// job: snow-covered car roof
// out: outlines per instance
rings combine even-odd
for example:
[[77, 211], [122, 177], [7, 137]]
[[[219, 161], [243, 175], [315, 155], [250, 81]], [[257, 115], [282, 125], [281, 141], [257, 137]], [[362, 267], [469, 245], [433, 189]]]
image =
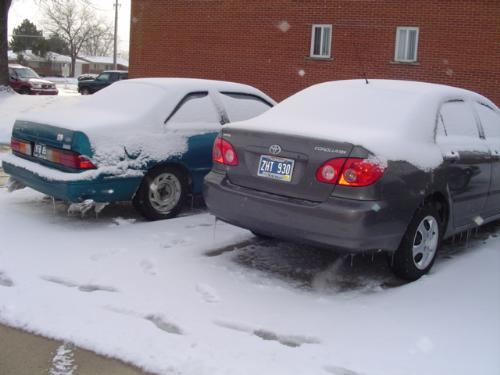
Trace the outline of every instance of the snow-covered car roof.
[[183, 97], [188, 94], [195, 91], [234, 91], [256, 95], [274, 104], [273, 100], [256, 88], [247, 85], [229, 82], [209, 80], [184, 78], [141, 78], [118, 81], [90, 96], [81, 96], [68, 99], [66, 103], [60, 103], [57, 113], [50, 108], [24, 115], [17, 119], [47, 124], [84, 132], [91, 136], [94, 129], [112, 132], [114, 126], [118, 126], [122, 129], [136, 127], [139, 123], [142, 127], [155, 126], [164, 121]]
[[[382, 80], [348, 80], [321, 83], [310, 87], [286, 99], [278, 105], [258, 117], [239, 123], [231, 124], [232, 128], [289, 134], [335, 141], [347, 142], [362, 146], [390, 160], [409, 160], [415, 164], [426, 168], [437, 165], [443, 159], [434, 147], [429, 147], [434, 141], [435, 126], [439, 107], [444, 101], [457, 99], [470, 100], [477, 100], [497, 109], [491, 101], [480, 95], [471, 91], [444, 85], [410, 81]], [[423, 155], [427, 147], [429, 154]]]

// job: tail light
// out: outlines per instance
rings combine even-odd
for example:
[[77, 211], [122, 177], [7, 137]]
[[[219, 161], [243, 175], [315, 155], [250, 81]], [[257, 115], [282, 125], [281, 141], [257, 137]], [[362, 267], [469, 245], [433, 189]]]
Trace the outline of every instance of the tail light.
[[32, 147], [30, 142], [21, 141], [21, 140], [15, 138], [11, 138], [11, 147], [12, 151], [31, 156], [32, 152]]
[[345, 158], [339, 158], [333, 159], [327, 161], [317, 169], [316, 174], [316, 179], [320, 182], [331, 184], [336, 184], [340, 177], [341, 171], [342, 173], [342, 168], [346, 160]]
[[339, 158], [329, 160], [319, 167], [316, 173], [316, 179], [320, 182], [345, 186], [353, 186], [357, 187], [368, 186], [374, 183], [380, 179], [384, 172], [385, 168], [376, 162], [368, 159], [356, 158]]
[[68, 152], [63, 152], [52, 150], [52, 157], [47, 159], [55, 163], [63, 165], [70, 168], [82, 170], [96, 169], [96, 166], [85, 156], [74, 153]]
[[215, 141], [213, 146], [212, 157], [213, 162], [217, 163], [231, 166], [235, 166], [239, 164], [238, 158], [233, 146], [227, 141], [221, 137], [217, 137]]
[[[55, 149], [47, 147], [46, 152], [43, 156], [39, 156], [39, 158], [74, 169], [83, 170], [96, 169], [96, 166], [85, 156], [74, 152]], [[16, 152], [26, 155], [31, 156], [33, 155], [31, 143], [14, 138], [11, 138], [11, 149]]]

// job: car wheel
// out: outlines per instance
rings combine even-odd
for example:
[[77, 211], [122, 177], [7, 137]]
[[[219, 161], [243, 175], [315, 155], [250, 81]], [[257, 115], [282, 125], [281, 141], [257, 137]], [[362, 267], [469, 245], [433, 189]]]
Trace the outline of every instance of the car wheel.
[[413, 281], [418, 279], [430, 270], [435, 260], [438, 249], [440, 245], [443, 231], [439, 213], [435, 207], [431, 205], [426, 205], [417, 210], [409, 225], [398, 249], [394, 254], [390, 261], [391, 267], [396, 275], [406, 280]]
[[273, 237], [266, 235], [260, 233], [255, 231], [251, 231], [252, 234], [259, 239], [265, 240], [269, 240], [274, 238]]
[[152, 170], [145, 176], [133, 200], [134, 207], [148, 220], [159, 220], [173, 218], [179, 213], [185, 200], [188, 189], [188, 183], [185, 173], [174, 167], [160, 167]]
[[87, 88], [82, 88], [80, 91], [81, 95], [89, 95], [90, 93], [89, 89]]
[[27, 87], [22, 87], [19, 89], [19, 93], [23, 95], [28, 95], [30, 93], [30, 89]]

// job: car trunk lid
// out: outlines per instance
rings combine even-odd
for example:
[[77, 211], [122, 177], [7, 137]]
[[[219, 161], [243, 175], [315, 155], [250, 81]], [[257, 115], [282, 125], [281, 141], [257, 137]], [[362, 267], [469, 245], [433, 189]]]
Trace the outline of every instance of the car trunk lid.
[[239, 160], [238, 166], [227, 167], [227, 175], [232, 184], [293, 198], [320, 202], [325, 201], [333, 192], [335, 185], [316, 181], [316, 170], [328, 160], [338, 158], [347, 158], [353, 149], [353, 144], [298, 136], [230, 129], [226, 129], [221, 136], [233, 145]]
[[81, 132], [54, 126], [27, 121], [17, 120], [14, 125], [12, 135], [13, 138], [21, 141], [28, 142], [31, 146], [31, 152], [28, 154], [23, 154], [23, 157], [35, 162], [57, 168], [63, 170], [71, 170], [73, 169], [55, 162], [46, 157], [48, 151], [53, 150], [64, 152], [71, 152], [80, 155], [91, 157], [92, 153], [90, 142], [87, 136]]

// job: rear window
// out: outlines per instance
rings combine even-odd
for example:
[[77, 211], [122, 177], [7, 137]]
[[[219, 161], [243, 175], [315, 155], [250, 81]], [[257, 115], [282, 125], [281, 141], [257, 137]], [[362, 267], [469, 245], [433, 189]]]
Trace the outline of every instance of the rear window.
[[197, 92], [195, 93], [191, 93], [187, 95], [182, 99], [169, 117], [166, 122], [169, 124], [174, 123], [180, 124], [189, 123], [215, 123], [219, 124], [220, 120], [220, 117], [210, 97], [207, 92]]
[[259, 97], [252, 95], [240, 93], [225, 92], [221, 92], [222, 100], [230, 121], [232, 122], [248, 120], [261, 114], [271, 108], [271, 105]]

